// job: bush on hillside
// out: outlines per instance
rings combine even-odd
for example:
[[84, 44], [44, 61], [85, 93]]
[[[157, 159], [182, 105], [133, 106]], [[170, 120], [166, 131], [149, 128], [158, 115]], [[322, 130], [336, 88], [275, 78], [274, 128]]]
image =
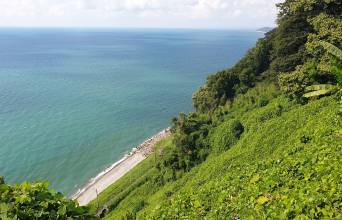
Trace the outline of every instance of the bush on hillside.
[[14, 185], [9, 185], [5, 184], [4, 179], [0, 177], [0, 219], [6, 220], [25, 219], [35, 219], [39, 220], [51, 219], [55, 220], [74, 219], [85, 220], [98, 219], [94, 216], [89, 214], [87, 207], [79, 207], [77, 203], [64, 197], [62, 194], [48, 189], [48, 184], [39, 182], [31, 184], [26, 182]]
[[233, 145], [237, 142], [241, 135], [244, 131], [244, 127], [239, 120], [232, 120], [225, 122], [214, 130], [213, 134], [210, 135], [210, 145], [214, 152], [219, 153], [223, 152], [227, 150]]
[[172, 128], [173, 137], [172, 141], [175, 147], [162, 149], [162, 153], [159, 156], [159, 160], [157, 164], [157, 167], [162, 174], [164, 180], [174, 180], [179, 172], [189, 171], [193, 167], [205, 160], [205, 159], [209, 153], [209, 148], [206, 142], [206, 137], [208, 136], [212, 121], [208, 115], [203, 114], [193, 113], [188, 114], [181, 113], [178, 118], [174, 118]]
[[280, 75], [278, 79], [279, 79], [279, 84], [281, 89], [286, 95], [292, 99], [300, 101], [301, 100], [305, 92], [305, 88], [312, 83], [309, 82], [311, 81], [309, 77], [305, 72], [302, 67], [298, 67], [297, 70], [291, 73], [283, 74]]

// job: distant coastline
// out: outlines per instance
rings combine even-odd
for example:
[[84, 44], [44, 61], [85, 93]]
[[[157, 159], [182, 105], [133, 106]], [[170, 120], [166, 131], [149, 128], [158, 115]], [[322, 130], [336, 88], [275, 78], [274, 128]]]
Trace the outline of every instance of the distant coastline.
[[121, 159], [100, 173], [95, 177], [89, 180], [89, 181], [84, 187], [79, 189], [76, 193], [71, 196], [71, 199], [76, 200], [81, 206], [86, 205], [97, 197], [98, 194], [102, 192], [108, 187], [114, 183], [132, 169], [138, 164], [149, 156], [153, 151], [155, 145], [160, 141], [170, 136], [171, 132], [171, 128], [166, 128], [160, 132], [150, 138], [146, 140], [141, 144], [135, 148], [133, 148], [131, 152], [127, 154]]
[[266, 33], [271, 31], [275, 28], [272, 27], [264, 27], [257, 29], [257, 33], [258, 32]]

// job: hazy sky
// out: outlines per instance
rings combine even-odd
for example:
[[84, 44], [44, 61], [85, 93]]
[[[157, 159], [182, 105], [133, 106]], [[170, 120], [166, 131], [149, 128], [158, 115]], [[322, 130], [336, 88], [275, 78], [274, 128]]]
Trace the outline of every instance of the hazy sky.
[[283, 0], [0, 0], [0, 26], [45, 26], [54, 27], [58, 26], [69, 27], [165, 27], [173, 28], [177, 27], [182, 28], [254, 28], [264, 26], [274, 26], [277, 12], [275, 4]]

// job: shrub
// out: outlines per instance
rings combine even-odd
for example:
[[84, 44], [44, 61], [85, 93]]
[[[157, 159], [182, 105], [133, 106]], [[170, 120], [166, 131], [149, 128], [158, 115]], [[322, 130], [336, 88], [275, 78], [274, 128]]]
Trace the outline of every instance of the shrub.
[[214, 131], [210, 138], [210, 144], [213, 151], [219, 153], [227, 150], [233, 145], [237, 142], [243, 132], [244, 132], [244, 128], [240, 121], [236, 120], [232, 120], [225, 122], [217, 128]]
[[173, 141], [175, 147], [172, 149], [172, 152], [168, 152], [169, 157], [165, 159], [167, 165], [172, 165], [173, 169], [188, 171], [194, 166], [204, 161], [209, 152], [208, 153], [208, 148], [205, 140], [209, 132], [211, 125], [212, 121], [209, 116], [204, 114], [191, 113], [188, 115], [184, 114], [180, 114], [178, 118], [173, 119], [173, 123], [172, 130], [174, 136]]
[[279, 95], [280, 95], [279, 87], [273, 84], [265, 84], [261, 83], [256, 85], [253, 89], [250, 89], [247, 93], [238, 95], [234, 100], [233, 104], [232, 105], [232, 109], [237, 109], [246, 111], [254, 108], [266, 106], [269, 102]]
[[310, 85], [310, 80], [308, 75], [303, 71], [302, 66], [299, 66], [295, 71], [291, 73], [281, 74], [278, 78], [281, 89], [286, 95], [292, 99], [299, 100], [301, 100], [305, 92], [305, 88], [309, 85]]
[[64, 197], [62, 194], [48, 189], [48, 184], [39, 182], [31, 184], [26, 182], [12, 186], [4, 183], [3, 178], [0, 178], [0, 219], [43, 219], [52, 219], [56, 220], [73, 219], [87, 220], [98, 219], [94, 216], [90, 215], [87, 207], [79, 207], [77, 203]]

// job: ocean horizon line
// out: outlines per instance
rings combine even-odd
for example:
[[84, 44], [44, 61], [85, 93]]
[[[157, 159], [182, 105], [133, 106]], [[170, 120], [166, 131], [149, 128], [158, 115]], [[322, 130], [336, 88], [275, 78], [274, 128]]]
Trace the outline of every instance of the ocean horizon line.
[[0, 29], [40, 29], [45, 30], [43, 29], [64, 30], [62, 29], [71, 30], [123, 30], [192, 30], [207, 31], [205, 30], [212, 31], [257, 31], [258, 27], [245, 27], [237, 28], [239, 27], [234, 28], [224, 27], [211, 28], [205, 27], [120, 27], [102, 26], [104, 27], [94, 26], [85, 27], [79, 26], [0, 26]]

